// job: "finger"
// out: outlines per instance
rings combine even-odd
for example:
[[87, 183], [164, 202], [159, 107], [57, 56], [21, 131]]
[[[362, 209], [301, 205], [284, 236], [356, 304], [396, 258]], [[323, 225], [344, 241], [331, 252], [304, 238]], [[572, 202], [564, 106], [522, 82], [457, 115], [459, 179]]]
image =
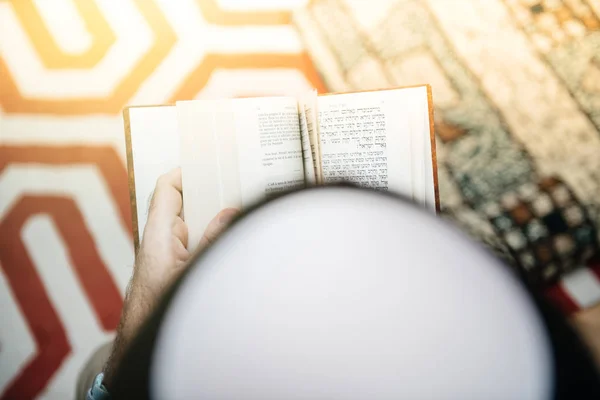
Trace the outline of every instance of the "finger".
[[157, 188], [161, 185], [175, 188], [177, 190], [182, 193], [182, 175], [181, 168], [177, 167], [164, 174], [160, 176], [157, 182]]
[[162, 175], [158, 178], [151, 203], [150, 212], [162, 214], [169, 216], [177, 216], [181, 214], [182, 205], [181, 170], [180, 168], [176, 168]]
[[183, 244], [183, 246], [187, 248], [188, 238], [188, 230], [187, 226], [181, 217], [177, 216], [174, 220], [172, 228], [172, 232], [175, 237]]
[[175, 257], [175, 267], [180, 268], [186, 264], [189, 260], [191, 255], [187, 249], [179, 239], [173, 237], [172, 239], [173, 253]]
[[208, 225], [200, 241], [200, 248], [204, 248], [206, 246], [212, 243], [216, 240], [219, 235], [231, 222], [239, 213], [239, 210], [232, 208], [228, 208], [219, 212], [211, 221]]

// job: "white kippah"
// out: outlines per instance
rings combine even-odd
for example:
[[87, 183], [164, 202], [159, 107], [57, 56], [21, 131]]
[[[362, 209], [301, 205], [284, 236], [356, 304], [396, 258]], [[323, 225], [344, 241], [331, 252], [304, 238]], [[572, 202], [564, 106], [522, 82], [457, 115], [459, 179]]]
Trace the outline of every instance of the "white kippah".
[[263, 206], [236, 223], [195, 265], [170, 306], [157, 340], [151, 374], [153, 396], [160, 399], [379, 399], [542, 399], [551, 397], [552, 365], [549, 342], [533, 303], [510, 271], [443, 221], [407, 203], [384, 195], [347, 188], [327, 188], [296, 193]]

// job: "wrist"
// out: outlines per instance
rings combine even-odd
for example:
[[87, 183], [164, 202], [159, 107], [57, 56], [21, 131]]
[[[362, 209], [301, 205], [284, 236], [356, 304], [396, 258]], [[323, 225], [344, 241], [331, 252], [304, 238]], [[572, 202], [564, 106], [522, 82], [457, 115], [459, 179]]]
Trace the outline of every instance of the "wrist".
[[110, 357], [103, 370], [104, 375], [103, 382], [104, 386], [110, 391], [114, 377], [122, 358], [125, 353], [154, 306], [153, 301], [153, 295], [149, 294], [149, 289], [141, 287], [132, 279], [127, 289], [120, 320], [114, 340]]
[[176, 278], [182, 269], [175, 266], [176, 263], [173, 257], [150, 256], [147, 252], [141, 250], [134, 270], [130, 285], [131, 294], [145, 303], [150, 304], [156, 303], [166, 289]]

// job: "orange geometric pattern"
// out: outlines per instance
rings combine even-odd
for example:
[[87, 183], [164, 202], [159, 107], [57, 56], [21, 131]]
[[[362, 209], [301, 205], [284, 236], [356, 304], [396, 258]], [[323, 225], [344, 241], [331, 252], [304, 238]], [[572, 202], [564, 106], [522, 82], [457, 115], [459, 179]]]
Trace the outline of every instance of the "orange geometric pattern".
[[[175, 33], [155, 3], [150, 0], [133, 0], [152, 31], [154, 42], [150, 49], [116, 86], [111, 95], [105, 98], [76, 98], [72, 99], [32, 98], [23, 96], [17, 86], [5, 61], [0, 56], [0, 85], [3, 89], [0, 93], [0, 105], [8, 113], [71, 115], [100, 114], [119, 114], [142, 84], [167, 56], [177, 40]], [[91, 0], [76, 2], [78, 9], [93, 37], [93, 44], [85, 53], [74, 55], [64, 54], [53, 40], [31, 0], [11, 3], [42, 61], [53, 68], [88, 68], [94, 66], [102, 57], [114, 42], [114, 35], [98, 9]], [[283, 68], [296, 69], [303, 73], [307, 80], [320, 92], [324, 92], [325, 88], [309, 57], [305, 53], [295, 54], [268, 53], [270, 54], [207, 54], [200, 63], [184, 80], [169, 101], [193, 98], [204, 86], [215, 69], [232, 69], [253, 68], [262, 69]], [[291, 21], [291, 13], [286, 11], [239, 12], [222, 10], [215, 0], [196, 0], [205, 19], [210, 23], [223, 26], [236, 26], [251, 25], [262, 26], [289, 25]]]
[[[0, 104], [6, 112], [13, 113], [72, 115], [80, 115], [97, 113], [110, 114], [118, 114], [143, 83], [163, 60], [170, 51], [177, 39], [175, 34], [162, 13], [152, 0], [133, 0], [136, 6], [152, 31], [155, 40], [151, 48], [135, 65], [107, 98], [53, 99], [45, 99], [29, 98], [22, 96], [11, 75], [7, 66], [0, 56], [0, 85], [2, 89], [0, 93]], [[90, 64], [93, 59], [94, 54], [90, 54], [84, 63]], [[37, 31], [36, 37], [40, 35]]]
[[[242, 10], [222, 7], [219, 0], [195, 0], [189, 9], [177, 2], [150, 0], [127, 0], [134, 5], [125, 10], [140, 15], [127, 31], [123, 29], [120, 20], [112, 15], [114, 7], [102, 7], [98, 0], [72, 0], [78, 18], [89, 38], [88, 47], [76, 53], [69, 52], [61, 42], [75, 25], [63, 18], [48, 19], [51, 8], [39, 8], [36, 0], [0, 0], [0, 18], [11, 18], [12, 24], [0, 24], [18, 32], [25, 40], [21, 54], [12, 54], [20, 48], [13, 46], [0, 47], [0, 118], [5, 119], [0, 127], [0, 182], [8, 191], [0, 194], [0, 268], [11, 293], [10, 300], [0, 306], [14, 308], [24, 323], [15, 321], [31, 335], [32, 343], [21, 353], [0, 351], [3, 365], [12, 364], [9, 380], [2, 380], [0, 398], [32, 398], [42, 394], [48, 398], [71, 398], [76, 373], [87, 355], [117, 324], [122, 306], [121, 294], [130, 275], [133, 261], [131, 211], [126, 167], [113, 138], [119, 138], [122, 129], [116, 118], [130, 102], [173, 102], [197, 97], [204, 90], [218, 94], [220, 90], [235, 96], [251, 94], [257, 96], [280, 91], [285, 94], [311, 86], [324, 93], [326, 88], [293, 27], [290, 7], [273, 11], [251, 5]], [[46, 266], [38, 265], [40, 254], [64, 254], [69, 271], [62, 264], [56, 273], [69, 273], [66, 281], [79, 286], [58, 294], [56, 282], [48, 281]], [[33, 217], [41, 214], [49, 218], [54, 229], [52, 243], [62, 243], [61, 249], [45, 249], [56, 244], [26, 242], [22, 235], [43, 233]], [[88, 304], [78, 310], [89, 310], [97, 324], [85, 324], [67, 306], [73, 294]], [[250, 74], [249, 83], [239, 87], [215, 71], [234, 70], [235, 79], [243, 79], [246, 71], [273, 71], [273, 74]], [[2, 346], [8, 348], [20, 339], [21, 330], [0, 331]], [[136, 44], [144, 47], [120, 65], [111, 64]], [[69, 181], [55, 191], [43, 177], [51, 177], [60, 186], [63, 175]], [[206, 32], [217, 37], [177, 37], [188, 32]], [[180, 51], [198, 42], [194, 55]], [[69, 86], [71, 72], [83, 86]], [[98, 179], [87, 194], [88, 177]], [[95, 210], [114, 213], [108, 218], [100, 217]], [[282, 77], [291, 77], [290, 85], [281, 85]], [[246, 31], [256, 36], [258, 42], [247, 39]], [[252, 85], [255, 76], [260, 76], [260, 84]], [[95, 81], [85, 84], [87, 73]], [[193, 27], [177, 24], [204, 24]], [[21, 65], [37, 59], [37, 64]]]
[[131, 212], [129, 202], [129, 190], [126, 169], [114, 148], [106, 146], [0, 146], [0, 175], [8, 165], [15, 164], [79, 165], [91, 164], [96, 166], [106, 183], [117, 206], [123, 226], [132, 235], [132, 227]]
[[269, 26], [270, 25], [285, 25], [291, 23], [291, 13], [286, 11], [261, 12], [259, 11], [253, 12], [243, 11], [245, 12], [227, 11], [220, 8], [216, 0], [196, 0], [206, 21], [212, 24], [226, 26], [253, 25]]
[[20, 230], [26, 217], [32, 214], [22, 209], [24, 204], [27, 208], [31, 202], [25, 198], [25, 203], [21, 201], [0, 223], [0, 237], [2, 241], [0, 248], [0, 261], [14, 296], [28, 325], [36, 343], [36, 356], [25, 365], [18, 375], [1, 394], [3, 399], [32, 398], [43, 388], [71, 350], [67, 337], [66, 331], [49, 299], [48, 295], [23, 242], [20, 237]]
[[73, 200], [69, 198], [49, 196], [25, 196], [10, 210], [0, 224], [0, 240], [3, 245], [0, 249], [0, 262], [11, 288], [36, 342], [36, 355], [21, 371], [2, 395], [2, 399], [33, 398], [42, 390], [71, 350], [63, 324], [51, 304], [40, 278], [21, 238], [20, 231], [29, 218], [40, 213], [51, 216], [68, 248], [68, 253], [75, 271], [103, 329], [110, 331], [115, 329], [119, 320], [122, 301], [120, 294], [97, 252], [94, 242], [85, 225], [84, 219]]
[[318, 73], [314, 67], [310, 59], [306, 53], [296, 54], [269, 54], [271, 53], [259, 54], [212, 54], [205, 56], [200, 65], [186, 78], [168, 101], [169, 104], [179, 100], [192, 99], [204, 88], [214, 70], [221, 69], [259, 69], [259, 70], [284, 68], [301, 70], [308, 82], [320, 93], [324, 93], [326, 89]]
[[78, 68], [87, 69], [94, 67], [105, 55], [108, 50], [116, 41], [115, 34], [93, 0], [76, 1], [75, 5], [90, 35], [92, 43], [88, 49], [80, 54], [69, 54], [60, 49], [47, 27], [43, 19], [37, 10], [32, 0], [21, 0], [10, 2], [20, 23], [30, 40], [44, 65], [50, 69]]
[[[67, 249], [67, 253], [76, 276], [91, 305], [100, 326], [106, 331], [114, 330], [118, 322], [122, 305], [122, 298], [100, 255], [82, 214], [73, 199], [67, 197], [43, 195], [39, 196], [27, 195], [18, 200], [0, 222], [0, 264], [36, 344], [36, 356], [25, 365], [1, 395], [0, 399], [31, 398], [40, 393], [72, 349], [62, 323], [47, 295], [40, 277], [21, 237], [22, 226], [33, 216], [39, 214], [50, 215]], [[115, 202], [124, 228], [131, 234], [132, 230], [128, 198], [127, 172], [116, 151], [110, 146], [0, 146], [0, 175], [9, 165], [25, 165], [29, 164], [59, 166], [94, 165], [100, 173]]]

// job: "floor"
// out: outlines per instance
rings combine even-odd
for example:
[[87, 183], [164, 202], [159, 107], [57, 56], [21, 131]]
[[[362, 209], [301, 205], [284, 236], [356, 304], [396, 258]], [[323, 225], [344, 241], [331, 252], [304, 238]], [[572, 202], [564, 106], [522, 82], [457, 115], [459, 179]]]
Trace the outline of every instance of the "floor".
[[568, 312], [595, 304], [600, 297], [600, 265], [588, 260], [598, 248], [597, 228], [600, 217], [600, 3], [596, 0], [535, 1], [531, 0], [383, 0], [375, 2], [352, 0], [254, 0], [250, 9], [245, 2], [230, 0], [58, 0], [51, 2], [27, 0], [0, 3], [0, 315], [0, 398], [72, 399], [77, 372], [95, 348], [112, 337], [119, 315], [123, 292], [132, 270], [133, 251], [121, 111], [126, 105], [159, 104], [200, 97], [298, 94], [314, 87], [323, 92], [431, 83], [435, 103], [441, 198], [444, 216], [547, 288]]

